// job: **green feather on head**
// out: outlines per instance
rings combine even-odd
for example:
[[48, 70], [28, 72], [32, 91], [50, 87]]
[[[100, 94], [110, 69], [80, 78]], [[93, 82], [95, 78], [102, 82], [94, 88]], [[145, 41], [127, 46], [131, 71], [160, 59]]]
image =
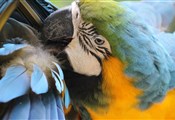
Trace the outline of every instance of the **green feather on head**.
[[[123, 28], [128, 21], [128, 16], [126, 16], [125, 11], [126, 10], [122, 7], [121, 7], [119, 3], [113, 0], [80, 0], [78, 3], [78, 4], [80, 8], [82, 18], [86, 21], [89, 22], [93, 23], [99, 33], [105, 37], [109, 42], [111, 46], [113, 55], [116, 56], [117, 56], [121, 59], [124, 59], [122, 55], [120, 50], [116, 50], [116, 49], [119, 44], [123, 44], [120, 42], [122, 41], [120, 37], [118, 35], [122, 32]], [[127, 19], [125, 18], [127, 17]]]

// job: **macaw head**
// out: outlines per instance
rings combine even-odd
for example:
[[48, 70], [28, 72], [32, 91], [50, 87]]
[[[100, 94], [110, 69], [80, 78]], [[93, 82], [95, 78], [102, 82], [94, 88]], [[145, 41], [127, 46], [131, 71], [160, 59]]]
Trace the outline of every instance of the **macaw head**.
[[48, 31], [43, 35], [45, 40], [50, 44], [54, 43], [54, 47], [56, 43], [62, 43], [66, 46], [64, 50], [67, 55], [69, 61], [74, 71], [75, 72], [89, 76], [93, 76], [91, 75], [97, 76], [100, 74], [102, 69], [101, 66], [103, 59], [108, 59], [108, 58], [111, 54], [111, 49], [110, 45], [108, 41], [105, 37], [98, 33], [95, 26], [90, 22], [86, 21], [84, 21], [81, 15], [78, 3], [74, 2], [73, 2], [71, 6], [58, 11], [49, 16], [46, 20], [45, 25], [44, 31]]
[[[42, 31], [42, 36], [45, 43], [47, 47], [49, 46], [50, 51], [54, 53], [61, 62], [62, 60], [62, 67], [64, 71], [66, 83], [70, 92], [70, 96], [75, 96], [81, 99], [87, 98], [87, 101], [89, 101], [90, 96], [96, 99], [101, 99], [96, 96], [102, 96], [101, 88], [100, 84], [102, 80], [102, 66], [104, 60], [108, 60], [112, 54], [111, 47], [107, 39], [97, 31], [96, 27], [89, 21], [84, 20], [81, 15], [80, 7], [79, 6], [79, 2], [73, 2], [70, 6], [57, 11], [50, 15], [45, 21]], [[64, 46], [61, 53], [58, 54], [58, 46]], [[95, 96], [94, 91], [98, 91], [100, 95]], [[104, 105], [104, 103], [98, 101], [100, 105]], [[95, 100], [91, 100], [92, 102]], [[96, 104], [96, 102], [93, 103]]]

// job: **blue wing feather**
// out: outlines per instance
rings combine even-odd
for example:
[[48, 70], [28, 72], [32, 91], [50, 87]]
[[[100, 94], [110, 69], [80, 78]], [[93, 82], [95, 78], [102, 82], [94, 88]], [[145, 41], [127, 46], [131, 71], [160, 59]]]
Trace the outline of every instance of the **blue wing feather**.
[[57, 63], [53, 62], [53, 65], [54, 63], [57, 68], [59, 73], [59, 75], [62, 81], [63, 79], [64, 81], [64, 76], [63, 72], [61, 68]]
[[54, 78], [56, 87], [60, 94], [63, 90], [64, 88], [64, 86], [63, 82], [58, 74], [58, 73], [53, 70], [51, 70], [52, 77]]
[[69, 92], [67, 88], [68, 87], [65, 87], [65, 91], [64, 100], [65, 107], [68, 108], [70, 103], [70, 99]]
[[20, 65], [16, 66], [13, 66], [8, 68], [5, 75], [0, 81], [0, 102], [7, 102], [15, 98], [23, 95], [27, 93], [30, 87], [30, 79], [26, 72], [26, 68]]
[[30, 120], [35, 119], [45, 120], [46, 118], [46, 110], [42, 100], [42, 95], [34, 95], [34, 93], [31, 97], [32, 101], [31, 99], [31, 106], [29, 119], [32, 119]]
[[[56, 100], [57, 100], [54, 95], [53, 92], [48, 92], [48, 93], [40, 95], [32, 95], [32, 104], [31, 108], [30, 115], [29, 119], [45, 119], [56, 120], [60, 119], [58, 120], [62, 120], [66, 119], [64, 117], [64, 113], [62, 107], [61, 101], [60, 101], [60, 105], [59, 103], [58, 105]], [[58, 98], [59, 100], [62, 100], [60, 99], [62, 98]]]
[[51, 106], [50, 102], [51, 102], [50, 98], [50, 94], [53, 94], [51, 93], [45, 93], [47, 94], [43, 94], [42, 96], [43, 100], [42, 98], [43, 102], [44, 106], [45, 106], [46, 112], [46, 119], [50, 119], [51, 115]]
[[53, 94], [54, 93], [50, 94], [50, 98], [49, 96], [50, 100], [51, 110], [50, 112], [51, 116], [50, 115], [51, 118], [49, 119], [58, 119], [57, 108], [57, 106], [55, 98]]
[[9, 111], [8, 109], [2, 119], [3, 120], [9, 120], [10, 113], [10, 109]]
[[0, 55], [3, 56], [8, 55], [14, 52], [23, 48], [27, 46], [27, 44], [4, 44], [2, 48], [0, 48]]
[[34, 65], [33, 69], [34, 67], [33, 72], [31, 78], [31, 85], [32, 91], [36, 93], [36, 94], [40, 94], [45, 93], [48, 91], [48, 82], [46, 76], [43, 71], [38, 67], [40, 66]]
[[64, 120], [65, 118], [62, 104], [62, 98], [61, 100], [60, 96], [56, 96], [55, 98], [56, 102], [55, 100], [56, 104], [57, 105], [53, 105], [54, 109], [56, 106], [57, 110], [57, 115], [59, 120]]
[[23, 119], [27, 120], [29, 118], [30, 112], [30, 102], [29, 95], [25, 95], [27, 96], [20, 97], [20, 98], [15, 101], [17, 101], [15, 105], [14, 106], [14, 107], [11, 111], [10, 116], [9, 114], [9, 119], [17, 119], [15, 120]]

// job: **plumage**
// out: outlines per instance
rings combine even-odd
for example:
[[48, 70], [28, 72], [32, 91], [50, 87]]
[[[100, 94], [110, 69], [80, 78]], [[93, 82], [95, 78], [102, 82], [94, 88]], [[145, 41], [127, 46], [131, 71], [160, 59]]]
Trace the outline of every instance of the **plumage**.
[[[175, 92], [174, 88], [175, 82], [175, 64], [172, 53], [170, 54], [173, 49], [173, 44], [169, 51], [168, 46], [164, 45], [160, 38], [160, 31], [155, 31], [156, 28], [148, 24], [145, 20], [140, 17], [132, 10], [122, 3], [111, 0], [106, 1], [100, 0], [77, 0], [67, 9], [67, 13], [71, 13], [73, 26], [74, 30], [72, 36], [69, 37], [72, 39], [65, 49], [61, 54], [62, 58], [64, 58], [61, 66], [65, 75], [65, 81], [69, 91], [72, 105], [75, 111], [80, 112], [80, 116], [85, 119], [175, 119], [175, 114], [169, 111], [175, 109], [173, 101], [175, 97]], [[62, 10], [54, 13], [46, 19], [43, 29], [52, 29], [48, 25], [55, 26], [50, 21], [59, 19], [59, 14], [63, 17]], [[63, 27], [58, 25], [53, 31], [49, 31], [51, 36], [58, 28], [59, 32]], [[51, 42], [55, 36], [44, 37], [47, 43]], [[60, 42], [66, 39], [67, 36], [54, 40], [54, 42]], [[62, 21], [64, 24], [68, 21]], [[64, 26], [64, 30], [68, 27]], [[59, 58], [59, 53], [56, 57]]]
[[64, 76], [63, 72], [61, 68], [57, 63], [53, 62], [53, 64], [56, 66], [59, 73], [60, 79], [63, 80], [64, 80]]
[[140, 110], [138, 105], [139, 101], [140, 100], [136, 97], [140, 94], [142, 94], [142, 91], [136, 88], [132, 85], [133, 79], [123, 74], [124, 70], [124, 65], [120, 60], [113, 57], [108, 60], [109, 61], [104, 61], [103, 67], [104, 79], [106, 79], [103, 84], [104, 88], [104, 91], [110, 96], [112, 96], [110, 101], [110, 105], [108, 109], [99, 108], [99, 110], [95, 111], [91, 109], [87, 109], [91, 114], [93, 119], [101, 119], [106, 118], [110, 119], [114, 118], [119, 119], [171, 119], [175, 117], [173, 113], [169, 111], [169, 110], [173, 108], [174, 104], [172, 101], [173, 100], [175, 96], [174, 91], [170, 91], [162, 102], [153, 105], [148, 109], [144, 110]]
[[57, 89], [60, 93], [63, 91], [64, 87], [63, 83], [61, 79], [58, 74], [54, 71], [52, 69], [52, 77], [53, 77], [55, 81], [55, 85]]
[[1, 93], [0, 98], [0, 102], [4, 102], [2, 103], [8, 102], [13, 99], [17, 97], [21, 96], [25, 94], [29, 91], [30, 86], [29, 85], [30, 79], [26, 72], [26, 68], [22, 66], [18, 65], [19, 66], [13, 66], [8, 68], [6, 73], [4, 77], [0, 80], [0, 89]]
[[68, 108], [70, 104], [70, 98], [68, 88], [65, 88], [65, 95], [64, 100], [65, 106], [68, 110]]
[[31, 103], [29, 99], [29, 96], [27, 95], [24, 96], [26, 97], [22, 97], [21, 99], [17, 99], [19, 100], [16, 104], [12, 110], [11, 108], [11, 111], [9, 115], [6, 115], [9, 117], [5, 119], [29, 119], [30, 111], [31, 107]]
[[36, 94], [40, 94], [45, 93], [47, 92], [49, 88], [47, 87], [49, 87], [48, 82], [48, 81], [44, 72], [36, 65], [34, 65], [33, 68], [33, 72], [31, 76], [31, 87], [32, 91], [36, 93]]
[[[9, 41], [10, 45], [7, 47], [5, 46], [6, 49], [0, 48], [7, 52], [2, 53], [8, 53], [2, 56], [5, 60], [1, 62], [0, 71], [2, 77], [0, 81], [0, 104], [1, 108], [0, 119], [64, 119], [64, 115], [61, 103], [58, 104], [55, 102], [62, 98], [59, 97], [64, 90], [64, 84], [62, 78], [64, 78], [63, 73], [60, 78], [59, 73], [55, 72], [57, 71], [61, 73], [61, 69], [57, 63], [58, 62], [55, 57], [50, 54], [47, 50], [43, 50], [42, 46], [35, 47], [31, 45], [26, 41], [20, 38], [15, 38], [8, 41], [6, 44], [7, 46]], [[57, 82], [57, 86], [61, 83], [61, 92], [55, 92], [56, 86], [53, 84], [55, 83], [54, 79], [51, 74], [51, 70], [54, 70], [54, 72], [62, 83]], [[43, 100], [48, 99], [48, 102]], [[23, 41], [25, 41], [25, 45], [24, 46]], [[8, 47], [12, 46], [12, 48]]]
[[[95, 13], [99, 14], [93, 9], [93, 5], [88, 9], [82, 9], [80, 4], [80, 11], [82, 16], [85, 20], [91, 18], [90, 22], [92, 22], [97, 29], [98, 32], [104, 36], [108, 40], [110, 44], [112, 49], [113, 55], [117, 57], [127, 64], [125, 70], [126, 74], [136, 79], [134, 83], [136, 87], [141, 89], [145, 92], [141, 97], [141, 104], [148, 104], [145, 106], [141, 106], [142, 110], [146, 108], [153, 102], [159, 102], [166, 94], [169, 89], [169, 85], [170, 81], [174, 79], [175, 64], [172, 59], [162, 45], [157, 42], [157, 39], [154, 34], [150, 29], [148, 25], [144, 24], [143, 19], [136, 19], [136, 18], [130, 9], [123, 8], [124, 12], [121, 16], [116, 16], [116, 12], [112, 17], [110, 12], [105, 14], [113, 18], [113, 22], [103, 22], [103, 29], [101, 29], [100, 21], [95, 20], [99, 17]], [[126, 23], [118, 25], [118, 21], [116, 24], [117, 19], [124, 19]], [[115, 9], [123, 6], [115, 3], [115, 4]], [[105, 21], [110, 21], [110, 18], [104, 17]], [[99, 9], [104, 9], [104, 6], [102, 7], [99, 5]], [[97, 1], [96, 5], [100, 4], [102, 3]], [[111, 5], [105, 7], [111, 8], [113, 6]], [[88, 4], [84, 3], [84, 5], [90, 6]], [[83, 5], [83, 1], [79, 3]], [[88, 16], [91, 14], [92, 12], [93, 16]], [[103, 16], [103, 13], [100, 14]]]
[[60, 97], [61, 96], [57, 96], [55, 97], [56, 99], [56, 104], [58, 116], [59, 118], [57, 119], [64, 119], [65, 118], [64, 114], [61, 114], [63, 111], [62, 101]]
[[[61, 119], [65, 119], [65, 118], [64, 114], [60, 114], [65, 112], [63, 112], [63, 111], [61, 99], [59, 96], [55, 96], [55, 99], [52, 99], [55, 101], [52, 102], [51, 113], [51, 119], [56, 119], [54, 118]], [[52, 97], [54, 97], [53, 95]]]
[[12, 53], [17, 50], [21, 49], [27, 46], [26, 44], [5, 44], [4, 43], [3, 48], [0, 49], [0, 55], [3, 56], [8, 55]]
[[[175, 37], [175, 33], [159, 32], [161, 33], [159, 33], [156, 35], [159, 39], [159, 41], [165, 48], [170, 55], [173, 59], [175, 62], [175, 47], [174, 46], [175, 42], [174, 37]], [[168, 41], [167, 39], [168, 37]]]
[[30, 119], [46, 119], [46, 113], [45, 115], [46, 111], [45, 107], [42, 101], [42, 97], [41, 97], [37, 95], [33, 95], [32, 99], [31, 100], [31, 101], [35, 101], [36, 102], [32, 102], [31, 105], [32, 108], [34, 108], [30, 110], [30, 114], [31, 114], [29, 118]]

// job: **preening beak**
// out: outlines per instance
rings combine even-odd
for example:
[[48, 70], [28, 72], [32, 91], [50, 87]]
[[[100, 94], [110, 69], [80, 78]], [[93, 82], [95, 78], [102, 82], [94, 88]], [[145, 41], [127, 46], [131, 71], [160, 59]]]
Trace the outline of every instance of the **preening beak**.
[[72, 39], [73, 34], [73, 30], [72, 15], [72, 11], [71, 6], [68, 6], [68, 7], [61, 9], [58, 10], [51, 14], [45, 21], [43, 25], [42, 31], [41, 34], [41, 39], [45, 41], [43, 42], [46, 44], [60, 45], [60, 47], [65, 47], [69, 44]]

